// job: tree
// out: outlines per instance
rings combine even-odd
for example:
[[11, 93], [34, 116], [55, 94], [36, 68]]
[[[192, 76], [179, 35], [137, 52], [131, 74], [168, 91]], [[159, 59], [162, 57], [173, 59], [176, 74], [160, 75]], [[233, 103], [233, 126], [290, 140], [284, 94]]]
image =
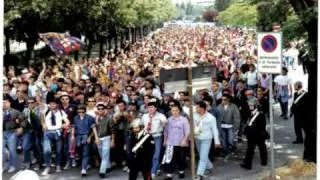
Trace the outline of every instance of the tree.
[[257, 18], [258, 14], [257, 15], [256, 5], [252, 5], [247, 3], [233, 3], [225, 10], [219, 13], [219, 15], [217, 18], [221, 23], [236, 26], [255, 26], [257, 22]]
[[190, 1], [187, 3], [186, 10], [186, 15], [192, 15], [193, 11], [194, 7], [193, 9], [193, 6]]
[[215, 9], [219, 12], [220, 12], [226, 9], [227, 9], [230, 4], [230, 0], [215, 0], [215, 5], [214, 3]]
[[218, 15], [218, 13], [217, 12], [212, 10], [209, 10], [203, 13], [203, 19], [208, 22], [213, 22]]

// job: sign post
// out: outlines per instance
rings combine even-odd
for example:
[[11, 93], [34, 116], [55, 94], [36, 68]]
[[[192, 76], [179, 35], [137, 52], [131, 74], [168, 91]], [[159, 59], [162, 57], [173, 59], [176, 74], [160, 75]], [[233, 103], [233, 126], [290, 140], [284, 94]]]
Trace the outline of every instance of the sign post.
[[273, 93], [272, 78], [272, 74], [279, 74], [281, 73], [282, 63], [282, 33], [280, 32], [274, 32], [270, 33], [259, 33], [257, 38], [258, 54], [258, 71], [264, 73], [269, 73], [269, 99], [270, 133], [271, 155], [271, 175], [273, 180], [275, 178], [275, 174], [274, 151], [274, 129], [273, 116], [272, 99]]

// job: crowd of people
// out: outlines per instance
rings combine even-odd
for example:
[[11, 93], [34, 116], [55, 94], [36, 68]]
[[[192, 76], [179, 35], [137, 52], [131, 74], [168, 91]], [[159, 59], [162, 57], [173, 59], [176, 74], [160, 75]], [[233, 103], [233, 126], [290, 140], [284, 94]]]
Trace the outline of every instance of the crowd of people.
[[[190, 107], [195, 109], [193, 116], [196, 149], [199, 158], [197, 165], [197, 179], [202, 179], [213, 170], [212, 161], [217, 151], [227, 160], [237, 148], [236, 142], [247, 141], [248, 148], [241, 167], [251, 169], [255, 146], [259, 147], [262, 166], [266, 166], [268, 161], [265, 141], [269, 138], [266, 129], [266, 121], [268, 117], [269, 103], [268, 98], [269, 75], [257, 72], [257, 59], [256, 34], [252, 31], [236, 28], [168, 26], [151, 36], [140, 40], [134, 44], [125, 43], [119, 49], [107, 51], [103, 59], [91, 59], [83, 58], [77, 61], [72, 58], [53, 58], [48, 62], [43, 62], [41, 68], [31, 65], [20, 72], [13, 66], [6, 67], [4, 71], [3, 104], [3, 145], [7, 152], [4, 156], [4, 169], [11, 173], [17, 169], [17, 149], [23, 153], [23, 168], [27, 169], [42, 170], [41, 176], [52, 173], [51, 167], [55, 167], [57, 173], [80, 165], [82, 176], [86, 176], [89, 167], [98, 167], [100, 177], [112, 176], [112, 169], [119, 168], [129, 173], [129, 180], [135, 180], [141, 171], [145, 180], [156, 178], [160, 169], [166, 173], [166, 179], [171, 179], [176, 168], [179, 178], [184, 178], [188, 163], [190, 140]], [[194, 102], [189, 101], [188, 92], [178, 92], [172, 93], [164, 92], [163, 84], [159, 83], [160, 70], [202, 65], [213, 65], [217, 70], [217, 74], [213, 76], [211, 88], [197, 91], [194, 96]], [[288, 101], [293, 94], [292, 81], [287, 75], [288, 69], [284, 67], [282, 74], [275, 78], [275, 99], [280, 102], [284, 121], [289, 116]], [[303, 139], [300, 126], [297, 122], [297, 139], [294, 143], [302, 143]], [[302, 93], [302, 83], [298, 82], [295, 90]], [[301, 97], [298, 93], [294, 99]]]

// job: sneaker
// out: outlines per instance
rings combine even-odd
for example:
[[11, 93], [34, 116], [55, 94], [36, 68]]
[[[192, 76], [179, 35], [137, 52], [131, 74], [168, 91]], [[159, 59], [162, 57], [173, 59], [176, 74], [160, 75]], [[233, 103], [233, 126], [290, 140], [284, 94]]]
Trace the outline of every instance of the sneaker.
[[88, 170], [93, 166], [89, 165], [87, 166], [87, 170]]
[[11, 166], [8, 171], [8, 173], [12, 173], [16, 171], [16, 168], [12, 166]]
[[76, 161], [74, 158], [72, 161], [72, 167], [76, 167], [77, 166]]
[[196, 180], [203, 180], [204, 179], [203, 176], [198, 176], [197, 175]]
[[56, 166], [55, 163], [51, 163], [51, 167], [55, 167]]
[[86, 176], [87, 174], [87, 173], [86, 169], [82, 169], [81, 172], [81, 176]]
[[33, 158], [31, 162], [32, 165], [36, 163], [37, 163], [37, 159]]
[[57, 173], [61, 172], [61, 167], [60, 166], [56, 166], [56, 171]]
[[124, 172], [128, 172], [129, 170], [128, 166], [126, 166], [122, 169]]
[[49, 166], [48, 168], [47, 166], [41, 174], [43, 176], [45, 176], [49, 174], [50, 170]]
[[230, 154], [227, 154], [224, 159], [224, 162], [227, 162], [230, 156]]
[[33, 170], [38, 171], [40, 169], [40, 165], [38, 164], [36, 164], [33, 166]]
[[65, 170], [70, 169], [70, 164], [68, 163], [67, 162], [63, 169]]
[[156, 175], [159, 176], [161, 175], [161, 170], [160, 169], [158, 170], [157, 171]]
[[106, 177], [104, 173], [99, 173], [100, 178], [104, 179]]
[[153, 174], [151, 176], [153, 180], [156, 176], [156, 174]]
[[27, 170], [31, 168], [29, 167], [32, 166], [28, 163], [24, 163], [22, 167], [23, 170]]
[[241, 167], [247, 170], [251, 170], [252, 168], [252, 167], [244, 163], [240, 164]]

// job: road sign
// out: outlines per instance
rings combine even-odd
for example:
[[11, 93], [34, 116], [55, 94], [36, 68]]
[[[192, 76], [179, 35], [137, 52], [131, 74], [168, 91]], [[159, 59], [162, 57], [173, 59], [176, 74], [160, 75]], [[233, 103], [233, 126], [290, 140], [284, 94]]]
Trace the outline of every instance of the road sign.
[[258, 36], [257, 40], [258, 50], [258, 72], [277, 74], [281, 73], [282, 57], [282, 33], [275, 32], [272, 32], [268, 33], [259, 33]]
[[[172, 93], [178, 91], [187, 91], [188, 79], [188, 69], [186, 68], [178, 68], [176, 69], [169, 69], [171, 70], [161, 69], [160, 72], [160, 83], [164, 83], [164, 89], [165, 93]], [[197, 90], [202, 89], [207, 89], [211, 87], [211, 79], [216, 76], [216, 69], [212, 66], [199, 66], [192, 68], [192, 74], [193, 74], [192, 79], [193, 87], [192, 87], [194, 94]]]

